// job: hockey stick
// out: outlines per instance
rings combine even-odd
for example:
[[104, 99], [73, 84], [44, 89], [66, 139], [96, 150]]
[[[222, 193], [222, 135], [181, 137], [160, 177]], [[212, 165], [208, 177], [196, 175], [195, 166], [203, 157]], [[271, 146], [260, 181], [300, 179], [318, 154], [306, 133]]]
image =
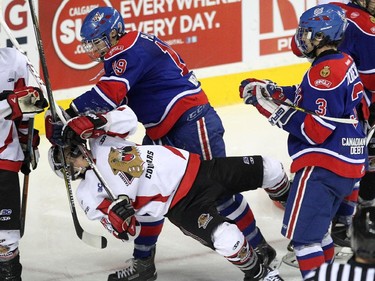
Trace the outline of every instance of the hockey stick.
[[[304, 113], [316, 116], [329, 121], [346, 124], [357, 124], [359, 120], [347, 118], [339, 118], [326, 116], [318, 114], [317, 113], [297, 106], [297, 105], [273, 98], [268, 94], [274, 92], [275, 88], [271, 85], [267, 85], [266, 88], [268, 89], [261, 87], [261, 91], [262, 95], [266, 100], [271, 101], [275, 103], [280, 105], [284, 105], [294, 109], [298, 111], [304, 112]], [[266, 93], [267, 90], [268, 93]]]
[[370, 128], [367, 133], [366, 142], [366, 146], [368, 145], [375, 131], [375, 125], [374, 125], [371, 127]]
[[[22, 237], [24, 233], [25, 225], [26, 214], [27, 204], [28, 195], [29, 177], [29, 173], [28, 173], [24, 175], [24, 177], [22, 194], [21, 213], [20, 220], [21, 224], [20, 225], [20, 236]], [[26, 146], [24, 165], [27, 165], [29, 169], [31, 161], [33, 150], [32, 143], [33, 139], [34, 123], [34, 119], [28, 121], [28, 133], [27, 148]]]
[[296, 110], [303, 112], [307, 114], [313, 115], [329, 121], [346, 124], [357, 124], [358, 122], [358, 120], [354, 119], [344, 118], [340, 118], [332, 117], [321, 115], [309, 110], [302, 108], [301, 108], [296, 105], [283, 101], [275, 99], [271, 97], [267, 98], [267, 99], [272, 101], [278, 104], [287, 106]]
[[[95, 247], [100, 248], [105, 248], [107, 245], [107, 241], [105, 237], [97, 235], [92, 234], [85, 231], [81, 226], [79, 222], [75, 207], [74, 198], [72, 192], [70, 178], [69, 173], [67, 167], [65, 156], [61, 147], [60, 150], [60, 154], [62, 155], [64, 176], [65, 183], [70, 205], [70, 208], [77, 236], [83, 241], [88, 244]], [[50, 104], [50, 108], [53, 121], [57, 121], [56, 105], [52, 93], [46, 61], [42, 42], [40, 32], [39, 25], [32, 0], [28, 0], [29, 4], [37, 44], [43, 72], [47, 95]]]

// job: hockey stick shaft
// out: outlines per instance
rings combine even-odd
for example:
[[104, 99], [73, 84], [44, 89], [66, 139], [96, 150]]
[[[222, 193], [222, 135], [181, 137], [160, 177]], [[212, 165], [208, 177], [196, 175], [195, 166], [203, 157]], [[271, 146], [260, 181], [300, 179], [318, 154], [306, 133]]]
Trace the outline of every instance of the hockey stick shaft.
[[269, 99], [277, 104], [284, 105], [296, 110], [303, 112], [307, 114], [313, 115], [329, 121], [346, 124], [357, 124], [359, 120], [347, 118], [340, 118], [332, 117], [321, 115], [309, 110], [302, 108], [299, 107], [293, 104], [283, 101], [275, 99], [271, 97]]
[[[75, 207], [74, 200], [71, 187], [70, 179], [67, 168], [66, 161], [62, 148], [60, 148], [60, 154], [62, 155], [63, 163], [64, 177], [70, 205], [71, 212], [77, 236], [83, 241], [94, 247], [105, 248], [107, 245], [107, 241], [105, 237], [91, 234], [83, 230], [79, 222], [77, 214]], [[34, 31], [40, 59], [44, 78], [47, 96], [50, 104], [50, 108], [53, 121], [57, 121], [56, 104], [52, 92], [45, 56], [44, 50], [40, 33], [40, 29], [33, 2], [32, 0], [28, 0], [33, 23]]]
[[[27, 204], [28, 195], [29, 179], [29, 173], [28, 173], [24, 175], [23, 186], [22, 194], [21, 213], [20, 219], [21, 223], [20, 230], [20, 236], [22, 237], [24, 233], [26, 216]], [[26, 147], [24, 164], [25, 166], [26, 164], [29, 169], [32, 159], [33, 155], [32, 157], [33, 151], [32, 144], [34, 133], [33, 135], [34, 127], [34, 119], [30, 119], [28, 122], [28, 133], [27, 147]]]

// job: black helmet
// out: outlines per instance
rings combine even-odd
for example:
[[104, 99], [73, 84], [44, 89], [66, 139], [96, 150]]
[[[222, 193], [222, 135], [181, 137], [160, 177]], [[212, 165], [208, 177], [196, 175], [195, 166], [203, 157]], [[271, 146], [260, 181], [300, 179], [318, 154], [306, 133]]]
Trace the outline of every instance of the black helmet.
[[375, 207], [363, 207], [359, 208], [353, 218], [352, 228], [351, 245], [355, 256], [365, 259], [375, 259]]

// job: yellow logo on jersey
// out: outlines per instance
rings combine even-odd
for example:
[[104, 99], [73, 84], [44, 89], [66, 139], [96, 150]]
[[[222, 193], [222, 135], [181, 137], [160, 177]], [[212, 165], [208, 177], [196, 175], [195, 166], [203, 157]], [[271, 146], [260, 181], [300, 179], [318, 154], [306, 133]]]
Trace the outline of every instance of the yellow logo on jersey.
[[330, 74], [330, 67], [328, 66], [324, 66], [322, 70], [320, 71], [320, 75], [323, 77], [328, 77]]
[[213, 218], [210, 214], [201, 214], [198, 219], [198, 228], [201, 228], [206, 229], [206, 228], [209, 223]]
[[110, 152], [108, 156], [108, 161], [114, 175], [117, 175], [121, 171], [133, 177], [138, 178], [143, 174], [144, 170], [143, 166], [144, 162], [141, 158], [139, 152], [135, 146], [128, 146], [120, 149], [111, 148]]

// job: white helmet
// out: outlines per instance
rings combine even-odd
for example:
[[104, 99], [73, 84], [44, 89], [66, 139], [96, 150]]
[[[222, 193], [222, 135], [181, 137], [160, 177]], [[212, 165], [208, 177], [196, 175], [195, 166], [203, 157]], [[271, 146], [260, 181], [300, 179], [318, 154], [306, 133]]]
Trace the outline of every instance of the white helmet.
[[51, 168], [55, 173], [58, 176], [62, 178], [64, 178], [63, 171], [62, 172], [63, 167], [62, 163], [61, 163], [59, 147], [57, 145], [55, 146], [51, 146], [48, 152], [48, 158], [49, 164]]
[[61, 178], [64, 178], [64, 172], [72, 179], [70, 180], [75, 180], [82, 177], [86, 169], [82, 167], [75, 167], [71, 164], [69, 160], [76, 158], [81, 155], [81, 153], [78, 146], [71, 146], [62, 148], [64, 152], [66, 160], [66, 171], [64, 171], [64, 167], [62, 159], [61, 151], [61, 147], [57, 145], [50, 147], [48, 152], [48, 156], [49, 164], [51, 168], [55, 173], [55, 174]]

